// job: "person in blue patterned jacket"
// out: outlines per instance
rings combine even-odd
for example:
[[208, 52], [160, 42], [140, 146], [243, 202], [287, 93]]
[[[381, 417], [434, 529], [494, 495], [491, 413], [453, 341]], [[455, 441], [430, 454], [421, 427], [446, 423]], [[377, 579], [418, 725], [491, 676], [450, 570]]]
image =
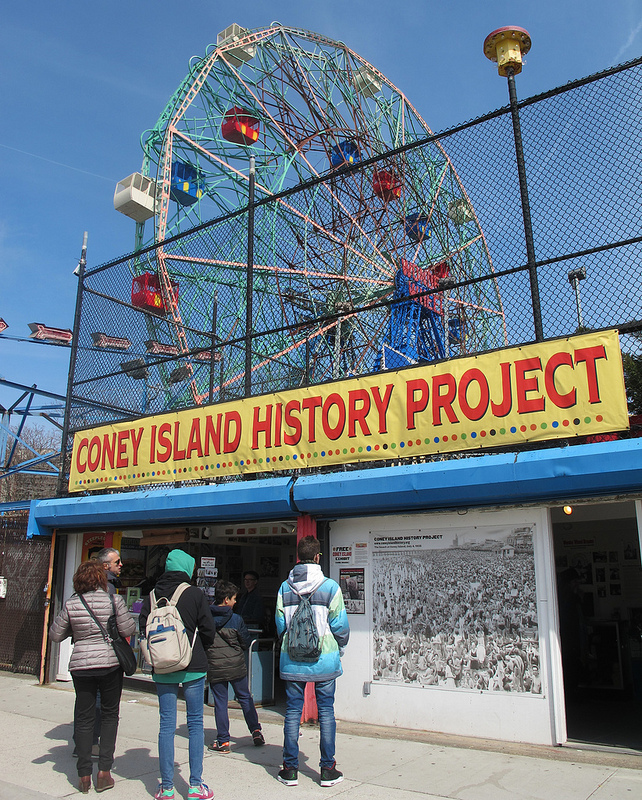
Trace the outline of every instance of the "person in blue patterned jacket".
[[[343, 780], [343, 774], [336, 769], [335, 752], [336, 726], [334, 713], [335, 679], [342, 674], [341, 656], [349, 638], [349, 624], [340, 587], [334, 580], [325, 577], [320, 566], [320, 543], [314, 536], [306, 536], [299, 541], [297, 551], [299, 560], [281, 586], [277, 598], [275, 617], [277, 632], [282, 638], [280, 658], [280, 676], [285, 681], [287, 704], [284, 725], [283, 767], [278, 774], [278, 780], [288, 786], [298, 785], [299, 745], [299, 727], [303, 708], [305, 683], [314, 682], [320, 728], [320, 748], [321, 786], [331, 786]], [[293, 661], [288, 654], [288, 628], [300, 600], [299, 595], [309, 595], [321, 644], [321, 652], [315, 663]]]

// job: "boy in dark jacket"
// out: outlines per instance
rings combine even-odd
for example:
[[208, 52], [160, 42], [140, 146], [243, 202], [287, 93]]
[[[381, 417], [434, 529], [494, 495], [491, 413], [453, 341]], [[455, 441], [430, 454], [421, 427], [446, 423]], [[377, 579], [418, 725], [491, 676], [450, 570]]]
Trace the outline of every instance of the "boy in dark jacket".
[[208, 679], [214, 699], [217, 739], [209, 745], [207, 749], [221, 753], [230, 753], [229, 717], [228, 712], [228, 682], [232, 684], [233, 689], [243, 712], [246, 723], [256, 746], [260, 746], [265, 743], [255, 706], [248, 687], [245, 653], [251, 643], [251, 639], [243, 619], [238, 614], [232, 613], [238, 591], [238, 587], [228, 581], [218, 580], [215, 589], [215, 604], [211, 608], [216, 630], [216, 635], [213, 643], [207, 651], [208, 665]]
[[[159, 759], [161, 783], [155, 796], [156, 800], [175, 800], [174, 783], [174, 737], [177, 724], [177, 698], [179, 686], [182, 682], [186, 707], [189, 738], [189, 800], [212, 800], [214, 793], [202, 780], [204, 740], [203, 717], [204, 693], [204, 682], [207, 670], [207, 648], [211, 645], [216, 633], [205, 595], [197, 586], [189, 585], [183, 592], [177, 602], [177, 608], [190, 641], [194, 641], [191, 661], [186, 669], [170, 673], [153, 675], [158, 695], [160, 716], [159, 747]], [[190, 584], [195, 566], [195, 559], [184, 551], [175, 549], [168, 554], [164, 572], [154, 588], [155, 599], [170, 598], [182, 583]], [[151, 606], [150, 596], [144, 599], [139, 616], [140, 633], [144, 636]]]

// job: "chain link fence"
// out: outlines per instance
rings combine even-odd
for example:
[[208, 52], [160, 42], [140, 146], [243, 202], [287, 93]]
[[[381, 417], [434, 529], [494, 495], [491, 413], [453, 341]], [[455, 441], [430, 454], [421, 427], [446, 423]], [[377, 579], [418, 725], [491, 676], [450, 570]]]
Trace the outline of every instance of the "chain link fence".
[[45, 592], [49, 565], [51, 541], [48, 537], [26, 540], [28, 512], [13, 512], [0, 516], [0, 574], [7, 579], [7, 593], [5, 599], [0, 600], [0, 669], [23, 673], [38, 675], [41, 661], [41, 650], [46, 607], [45, 603], [46, 597]]
[[[535, 341], [535, 326], [511, 110], [507, 107], [402, 148], [360, 162], [358, 141], [342, 141], [339, 151], [343, 161], [315, 179], [274, 197], [261, 194], [261, 165], [257, 165], [257, 203], [147, 249], [85, 272], [68, 432], [113, 421], [465, 355]], [[618, 327], [624, 352], [638, 355], [642, 333], [642, 186], [640, 106], [642, 102], [642, 58], [518, 103], [519, 107], [544, 340], [584, 331]], [[248, 270], [248, 230], [252, 232], [253, 262]], [[250, 303], [251, 329], [246, 323]]]

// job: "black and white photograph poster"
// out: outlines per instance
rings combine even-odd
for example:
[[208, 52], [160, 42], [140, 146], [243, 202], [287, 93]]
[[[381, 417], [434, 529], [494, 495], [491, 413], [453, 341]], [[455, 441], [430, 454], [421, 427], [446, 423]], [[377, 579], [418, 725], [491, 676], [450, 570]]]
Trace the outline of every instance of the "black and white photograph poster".
[[403, 685], [440, 687], [451, 689], [541, 694], [538, 628], [532, 527], [475, 526], [426, 531], [417, 530], [375, 533], [372, 538], [373, 600], [373, 681]]
[[347, 614], [365, 614], [365, 568], [343, 568], [339, 569], [340, 585]]

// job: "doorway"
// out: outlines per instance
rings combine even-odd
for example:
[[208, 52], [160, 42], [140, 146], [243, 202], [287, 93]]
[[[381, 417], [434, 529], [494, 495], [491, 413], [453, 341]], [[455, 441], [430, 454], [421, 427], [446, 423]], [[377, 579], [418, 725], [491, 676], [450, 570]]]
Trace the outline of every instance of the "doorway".
[[617, 502], [551, 508], [556, 573], [568, 741], [595, 745], [620, 747], [642, 751], [642, 729], [639, 722], [642, 711], [642, 569], [640, 557], [640, 538], [635, 502]]

